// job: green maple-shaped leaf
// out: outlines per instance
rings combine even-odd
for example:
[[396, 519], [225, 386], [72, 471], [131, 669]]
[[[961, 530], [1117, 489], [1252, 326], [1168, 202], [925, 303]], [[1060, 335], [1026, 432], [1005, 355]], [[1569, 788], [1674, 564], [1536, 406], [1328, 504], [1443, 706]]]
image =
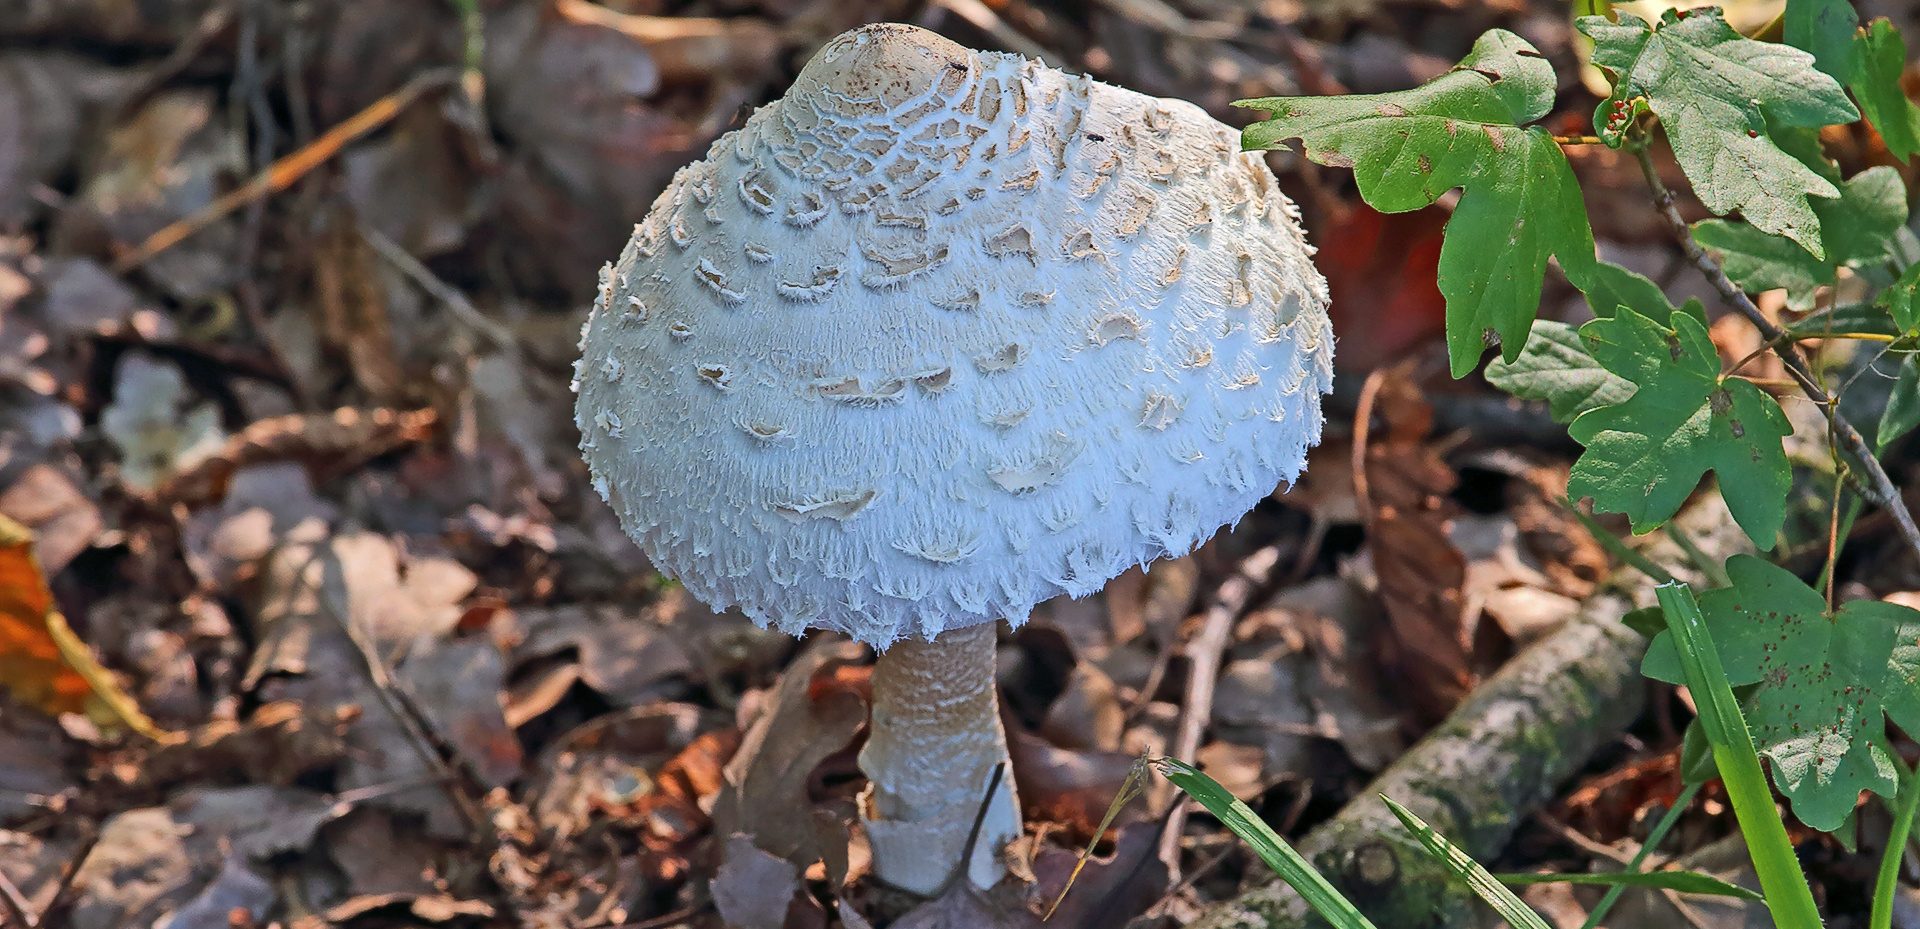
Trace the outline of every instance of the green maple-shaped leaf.
[[[1562, 322], [1536, 319], [1524, 348], [1516, 360], [1495, 359], [1484, 369], [1487, 381], [1517, 397], [1547, 401], [1552, 419], [1566, 423], [1590, 409], [1626, 403], [1636, 389], [1634, 383], [1604, 367], [1590, 355], [1577, 329]], [[1689, 299], [1684, 308], [1675, 308], [1656, 283], [1634, 271], [1599, 260], [1581, 286], [1590, 307], [1597, 317], [1611, 317], [1623, 306], [1653, 320], [1665, 320], [1677, 312], [1686, 312], [1705, 322], [1705, 309], [1697, 299]]]
[[[1746, 39], [1730, 27], [1715, 7], [1679, 12], [1665, 11], [1658, 26], [1621, 11], [1618, 24], [1596, 16], [1581, 17], [1576, 25], [1595, 41], [1592, 62], [1615, 75], [1615, 91], [1597, 112], [1611, 115], [1615, 104], [1630, 105], [1641, 99], [1661, 119], [1679, 163], [1702, 202], [1719, 215], [1737, 211], [1762, 231], [1785, 235], [1824, 259], [1818, 220], [1808, 202], [1809, 196], [1834, 197], [1839, 194], [1831, 183], [1778, 148], [1767, 133], [1769, 121], [1781, 126], [1814, 127], [1854, 121], [1858, 115], [1838, 82], [1815, 68], [1811, 54], [1788, 46]], [[1602, 140], [1620, 146], [1630, 119], [1612, 121], [1601, 115], [1595, 121]]]
[[1815, 57], [1816, 67], [1843, 84], [1852, 80], [1857, 64], [1855, 44], [1858, 15], [1848, 0], [1788, 0], [1783, 17], [1783, 37], [1788, 45], [1807, 51]]
[[1674, 514], [1707, 471], [1714, 471], [1733, 517], [1762, 550], [1771, 548], [1782, 524], [1791, 475], [1781, 442], [1793, 429], [1777, 402], [1744, 379], [1719, 377], [1720, 361], [1703, 323], [1689, 313], [1675, 312], [1666, 327], [1625, 306], [1613, 317], [1589, 322], [1579, 331], [1589, 354], [1603, 367], [1638, 386], [1626, 402], [1584, 411], [1570, 425], [1570, 435], [1587, 448], [1572, 470], [1568, 492], [1575, 497], [1592, 496], [1598, 509], [1628, 514], [1635, 532], [1649, 532]]
[[[1901, 612], [1888, 618], [1894, 625], [1894, 644], [1889, 664], [1883, 702], [1887, 715], [1907, 733], [1920, 732], [1920, 612], [1907, 607], [1895, 607]], [[1895, 605], [1882, 603], [1875, 609]]]
[[1890, 152], [1903, 161], [1920, 151], [1920, 109], [1903, 92], [1900, 79], [1906, 63], [1907, 45], [1898, 30], [1887, 19], [1877, 19], [1858, 36], [1856, 42], [1856, 67], [1849, 84], [1866, 118], [1880, 134]]
[[1631, 397], [1635, 389], [1631, 382], [1605, 369], [1588, 354], [1576, 330], [1567, 324], [1549, 320], [1536, 320], [1520, 357], [1511, 363], [1497, 358], [1486, 367], [1485, 376], [1490, 383], [1517, 397], [1548, 401], [1551, 416], [1555, 421], [1565, 423], [1589, 409], [1622, 403]]
[[[1824, 598], [1791, 573], [1753, 556], [1735, 555], [1726, 565], [1732, 585], [1700, 595], [1699, 601], [1730, 685], [1755, 685], [1743, 708], [1758, 752], [1772, 761], [1774, 779], [1803, 823], [1825, 832], [1837, 829], [1854, 808], [1863, 788], [1891, 798], [1895, 788], [1895, 769], [1885, 735], [1884, 714], [1920, 721], [1916, 660], [1920, 660], [1920, 612], [1885, 602], [1853, 601], [1829, 615]], [[1670, 634], [1662, 632], [1651, 645], [1642, 669], [1648, 676], [1674, 683], [1685, 682]]]
[[1883, 452], [1894, 442], [1920, 425], [1920, 363], [1910, 354], [1902, 363], [1876, 431], [1875, 439], [1879, 450]]
[[1826, 258], [1818, 258], [1786, 237], [1769, 234], [1749, 224], [1716, 219], [1701, 221], [1693, 229], [1699, 243], [1720, 253], [1724, 269], [1733, 281], [1752, 294], [1774, 289], [1786, 289], [1791, 307], [1803, 311], [1812, 307], [1817, 286], [1834, 284], [1838, 267], [1859, 267], [1887, 260], [1894, 238], [1908, 219], [1905, 185], [1894, 168], [1882, 166], [1869, 169], [1842, 183], [1838, 200], [1813, 200], [1812, 207], [1819, 220]]
[[1887, 310], [1901, 333], [1911, 333], [1920, 328], [1920, 262], [1908, 266], [1894, 284], [1882, 292], [1875, 300], [1876, 305]]
[[1495, 332], [1509, 361], [1518, 359], [1537, 308], [1546, 264], [1551, 255], [1576, 284], [1586, 278], [1594, 261], [1594, 243], [1578, 184], [1561, 150], [1543, 128], [1521, 126], [1545, 115], [1552, 106], [1556, 84], [1551, 67], [1524, 39], [1498, 28], [1484, 34], [1454, 71], [1412, 90], [1390, 94], [1254, 99], [1235, 104], [1269, 111], [1272, 118], [1245, 128], [1242, 143], [1247, 150], [1278, 147], [1294, 137], [1302, 141], [1306, 155], [1318, 163], [1353, 168], [1363, 199], [1381, 212], [1403, 212], [1429, 205], [1453, 188], [1464, 188], [1445, 233], [1439, 263], [1439, 286], [1446, 300], [1449, 355], [1455, 377], [1470, 372]]
[[[1619, 305], [1632, 307], [1644, 315], [1657, 320], [1665, 320], [1675, 309], [1658, 284], [1639, 273], [1608, 262], [1596, 261], [1589, 278], [1579, 285], [1595, 317], [1611, 317]], [[1697, 314], [1704, 320], [1704, 308]]]

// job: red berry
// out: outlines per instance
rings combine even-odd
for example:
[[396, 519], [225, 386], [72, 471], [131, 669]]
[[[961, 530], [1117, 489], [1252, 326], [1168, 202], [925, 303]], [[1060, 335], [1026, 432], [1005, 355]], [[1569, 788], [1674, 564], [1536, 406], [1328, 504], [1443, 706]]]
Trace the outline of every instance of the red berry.
[[1747, 133], [1750, 138], [1757, 138], [1759, 134], [1757, 130], [1748, 129]]

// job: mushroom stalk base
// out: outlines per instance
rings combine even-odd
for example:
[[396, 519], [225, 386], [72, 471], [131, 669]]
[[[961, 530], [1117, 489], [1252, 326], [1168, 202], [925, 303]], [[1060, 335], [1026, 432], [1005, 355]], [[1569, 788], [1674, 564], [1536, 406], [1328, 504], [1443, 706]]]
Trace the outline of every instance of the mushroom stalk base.
[[862, 798], [862, 813], [870, 840], [875, 877], [887, 884], [928, 897], [940, 892], [962, 864], [966, 841], [983, 802], [988, 806], [973, 853], [965, 863], [967, 878], [980, 888], [991, 887], [1006, 872], [1001, 860], [1005, 846], [1021, 834], [1022, 826], [1010, 766], [989, 801], [987, 790], [994, 768], [1008, 760], [1005, 735], [997, 708], [995, 645], [997, 623], [947, 630], [932, 641], [902, 640], [880, 655], [872, 676], [873, 701], [871, 734], [858, 759], [871, 784]]

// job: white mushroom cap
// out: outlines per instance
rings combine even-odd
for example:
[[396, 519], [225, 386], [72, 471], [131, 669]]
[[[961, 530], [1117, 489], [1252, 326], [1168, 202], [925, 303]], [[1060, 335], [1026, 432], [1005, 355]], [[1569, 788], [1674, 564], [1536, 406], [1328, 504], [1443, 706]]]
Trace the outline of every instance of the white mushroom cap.
[[1130, 566], [1187, 552], [1300, 471], [1321, 430], [1320, 398], [1333, 378], [1326, 292], [1288, 201], [1258, 154], [1240, 152], [1237, 132], [1184, 101], [1157, 99], [1003, 54], [970, 51], [925, 30], [892, 24], [862, 27], [834, 39], [809, 62], [791, 90], [674, 177], [605, 279], [582, 342], [576, 418], [594, 481], [655, 565], [704, 600], [790, 632], [832, 628], [874, 645], [1004, 618], [1019, 624], [1035, 603], [1062, 593], [1084, 597]]

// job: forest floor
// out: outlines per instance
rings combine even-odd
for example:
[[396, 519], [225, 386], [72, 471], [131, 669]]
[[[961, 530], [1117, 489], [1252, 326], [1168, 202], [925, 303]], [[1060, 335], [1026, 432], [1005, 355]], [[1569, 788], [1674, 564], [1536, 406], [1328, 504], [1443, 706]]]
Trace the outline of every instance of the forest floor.
[[[1568, 4], [1551, 0], [691, 0], [184, 0], [0, 2], [0, 517], [0, 846], [0, 926], [527, 926], [860, 927], [888, 908], [868, 887], [854, 811], [871, 654], [831, 635], [801, 641], [706, 608], [654, 573], [589, 486], [573, 426], [570, 370], [597, 276], [670, 176], [752, 107], [775, 98], [825, 39], [866, 21], [915, 21], [971, 47], [1016, 51], [1245, 123], [1236, 98], [1400, 90], [1445, 72], [1488, 27], [1513, 29], [1545, 53], [1563, 79], [1554, 124], [1577, 134], [1599, 99], [1582, 80]], [[1001, 685], [1029, 836], [1016, 850], [1032, 887], [986, 915], [900, 925], [1029, 925], [1058, 891], [1141, 753], [1186, 754], [1290, 837], [1328, 820], [1495, 672], [1634, 585], [1560, 502], [1577, 448], [1543, 410], [1446, 374], [1435, 266], [1447, 206], [1385, 217], [1360, 205], [1348, 174], [1273, 155], [1333, 288], [1341, 377], [1307, 475], [1192, 555], [1123, 574], [1094, 598], [1048, 602], [1000, 642]], [[1566, 739], [1586, 746], [1486, 855], [1498, 871], [1618, 869], [1678, 794], [1685, 696], [1636, 678], [1623, 719]], [[1162, 842], [1172, 791], [1158, 783], [1125, 809], [1052, 923], [1081, 928], [1179, 926], [1266, 876], [1265, 865], [1204, 813]], [[1677, 297], [1712, 295], [1666, 238], [1631, 159], [1573, 148], [1604, 256], [1650, 276]], [[1855, 848], [1809, 832], [1800, 849], [1837, 926], [1860, 925], [1889, 812], [1869, 801], [1850, 827]], [[1920, 566], [1904, 556], [1884, 518], [1854, 524], [1835, 580], [1842, 598], [1920, 598]], [[1725, 796], [1710, 786], [1655, 856], [1750, 884]], [[1636, 891], [1616, 926], [1768, 926], [1763, 909]], [[1812, 576], [1826, 558], [1828, 513], [1810, 508], [1792, 517], [1783, 563]], [[1599, 894], [1533, 888], [1528, 900], [1571, 929]], [[1740, 544], [1726, 517], [1698, 506], [1688, 543], [1724, 555]], [[50, 607], [99, 665], [90, 682], [59, 655]], [[1868, 138], [1829, 138], [1849, 172], [1892, 160]], [[1544, 316], [1579, 319], [1586, 306], [1564, 282], [1550, 284]], [[1729, 363], [1759, 347], [1742, 323], [1713, 328]], [[1734, 24], [1762, 28], [1779, 2], [1730, 4]], [[1800, 421], [1800, 456], [1824, 456], [1818, 415]], [[1655, 537], [1644, 546], [1684, 572], [1685, 551]], [[1907, 5], [1861, 4], [1915, 32]], [[1919, 462], [1908, 448], [1888, 469], [1907, 488]], [[1920, 927], [1918, 896], [1898, 923]]]

